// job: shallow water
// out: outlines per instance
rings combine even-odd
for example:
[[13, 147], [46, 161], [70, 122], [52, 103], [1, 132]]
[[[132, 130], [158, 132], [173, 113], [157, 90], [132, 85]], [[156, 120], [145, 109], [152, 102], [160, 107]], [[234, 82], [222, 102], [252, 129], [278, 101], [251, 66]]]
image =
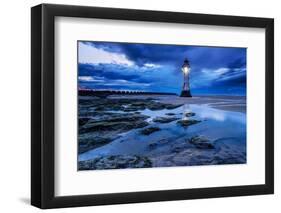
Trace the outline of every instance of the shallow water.
[[[89, 151], [79, 155], [79, 161], [91, 159], [101, 156], [120, 155], [137, 155], [146, 156], [153, 159], [158, 157], [156, 164], [160, 166], [165, 166], [165, 156], [178, 155], [172, 151], [176, 148], [181, 148], [182, 155], [184, 154], [184, 150], [188, 150], [191, 152], [189, 157], [185, 161], [195, 160], [191, 157], [194, 155], [203, 158], [212, 158], [212, 156], [235, 156], [238, 154], [240, 158], [246, 159], [246, 113], [227, 111], [213, 108], [207, 104], [186, 104], [175, 109], [168, 110], [168, 109], [154, 111], [147, 109], [139, 111], [139, 112], [150, 117], [146, 120], [150, 123], [146, 128], [156, 126], [162, 129], [149, 135], [143, 135], [139, 133], [140, 129], [136, 129], [120, 134], [118, 138], [110, 143], [101, 147]], [[202, 135], [212, 141], [216, 141], [216, 150], [206, 150], [196, 149], [186, 142], [190, 138], [197, 135]], [[169, 117], [166, 113], [176, 113], [170, 117], [178, 117], [178, 120], [168, 123], [154, 123], [153, 119], [157, 117]], [[200, 120], [203, 122], [186, 127], [181, 126], [176, 122], [180, 119], [193, 119]], [[184, 114], [188, 112], [193, 112], [197, 114], [192, 117], [186, 118]], [[173, 160], [172, 164], [176, 166], [181, 164], [180, 159], [179, 161]], [[163, 160], [159, 163], [158, 159], [163, 159]]]

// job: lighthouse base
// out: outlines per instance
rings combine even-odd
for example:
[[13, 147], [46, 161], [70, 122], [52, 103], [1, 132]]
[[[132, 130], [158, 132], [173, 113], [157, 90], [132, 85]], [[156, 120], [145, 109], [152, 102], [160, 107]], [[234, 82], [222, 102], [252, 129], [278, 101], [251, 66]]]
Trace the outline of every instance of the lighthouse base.
[[192, 97], [191, 92], [190, 94], [190, 90], [186, 91], [188, 90], [183, 90], [180, 95], [180, 97]]

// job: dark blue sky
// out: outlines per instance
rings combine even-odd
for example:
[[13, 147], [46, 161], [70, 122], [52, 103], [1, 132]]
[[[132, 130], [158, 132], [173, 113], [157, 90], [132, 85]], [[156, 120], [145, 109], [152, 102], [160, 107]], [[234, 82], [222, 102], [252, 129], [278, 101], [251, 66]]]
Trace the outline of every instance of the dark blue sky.
[[180, 93], [182, 87], [183, 79], [181, 67], [185, 58], [189, 58], [191, 69], [190, 78], [191, 90], [192, 94], [209, 94], [246, 95], [246, 48], [231, 48], [171, 45], [153, 44], [117, 43], [111, 42], [86, 42], [78, 41], [78, 56], [79, 88], [101, 89], [124, 90], [135, 90], [161, 92], [169, 92]]

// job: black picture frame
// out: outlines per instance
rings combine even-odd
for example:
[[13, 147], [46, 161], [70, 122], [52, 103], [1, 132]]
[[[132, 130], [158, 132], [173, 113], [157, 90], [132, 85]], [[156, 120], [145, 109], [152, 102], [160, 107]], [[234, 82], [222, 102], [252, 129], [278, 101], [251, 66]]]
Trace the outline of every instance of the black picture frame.
[[[269, 18], [263, 18], [217, 15], [155, 11], [107, 8], [97, 7], [74, 6], [46, 4], [42, 4], [31, 8], [31, 113], [31, 204], [42, 209], [50, 208], [71, 207], [97, 205], [131, 203], [206, 198], [268, 194], [274, 193], [274, 20]], [[57, 16], [70, 17], [93, 18], [108, 19], [155, 22], [209, 25], [246, 27], [255, 28], [264, 28], [266, 33], [265, 63], [266, 106], [265, 115], [266, 113], [265, 160], [265, 184], [257, 185], [235, 186], [216, 187], [212, 188], [185, 189], [154, 191], [103, 194], [63, 196], [57, 197], [54, 194], [55, 184], [54, 157], [55, 110], [54, 59], [54, 21]]]

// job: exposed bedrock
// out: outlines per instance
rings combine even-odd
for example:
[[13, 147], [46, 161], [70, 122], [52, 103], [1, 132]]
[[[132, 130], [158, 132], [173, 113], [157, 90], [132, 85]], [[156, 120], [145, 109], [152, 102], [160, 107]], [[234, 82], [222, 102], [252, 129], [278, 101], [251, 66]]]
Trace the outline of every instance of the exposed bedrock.
[[131, 155], [113, 155], [109, 156], [99, 157], [92, 159], [88, 160], [79, 162], [79, 170], [91, 170], [108, 169], [112, 169], [133, 168], [147, 168], [152, 167], [152, 164], [149, 158], [143, 156]]
[[172, 117], [157, 117], [153, 119], [153, 122], [160, 123], [169, 123], [173, 121], [177, 120], [180, 118]]

